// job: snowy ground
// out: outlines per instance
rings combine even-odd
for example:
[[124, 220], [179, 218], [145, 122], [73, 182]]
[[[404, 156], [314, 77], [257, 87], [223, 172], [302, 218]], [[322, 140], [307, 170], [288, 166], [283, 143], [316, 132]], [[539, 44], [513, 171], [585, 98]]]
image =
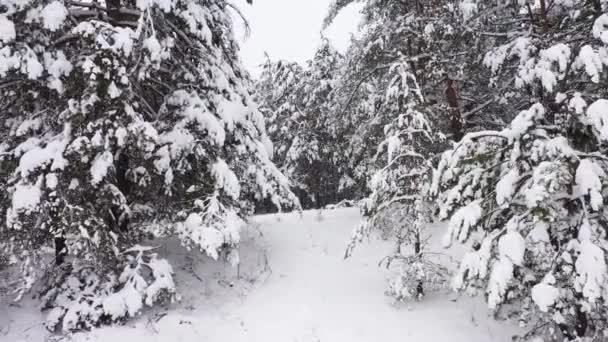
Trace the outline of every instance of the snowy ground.
[[361, 341], [472, 342], [510, 341], [515, 329], [510, 323], [493, 321], [482, 301], [462, 297], [452, 302], [454, 296], [446, 293], [428, 295], [424, 302], [396, 306], [384, 294], [387, 274], [376, 265], [390, 248], [389, 242], [379, 241], [363, 244], [349, 260], [343, 260], [344, 250], [352, 229], [360, 221], [356, 209], [340, 209], [321, 213], [314, 211], [305, 212], [301, 218], [299, 214], [269, 215], [256, 217], [246, 232], [241, 248], [242, 265], [238, 271], [222, 263], [212, 262], [203, 257], [191, 258], [171, 242], [162, 247], [175, 266], [182, 301], [165, 308], [158, 308], [123, 326], [100, 329], [67, 337], [49, 336], [40, 323], [43, 317], [36, 308], [36, 301], [25, 301], [16, 306], [8, 306], [9, 298], [0, 292], [0, 342], [35, 342], [49, 340], [111, 342], [127, 341], [132, 342], [246, 342], [357, 342]]

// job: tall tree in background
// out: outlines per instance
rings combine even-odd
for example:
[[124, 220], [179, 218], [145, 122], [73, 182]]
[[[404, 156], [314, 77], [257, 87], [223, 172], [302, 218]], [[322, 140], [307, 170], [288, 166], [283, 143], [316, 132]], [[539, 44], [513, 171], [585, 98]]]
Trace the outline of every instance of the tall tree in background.
[[[505, 117], [505, 109], [513, 105], [512, 93], [508, 91], [512, 83], [489, 85], [487, 81], [491, 75], [490, 70], [483, 66], [484, 53], [496, 45], [496, 33], [490, 32], [496, 21], [502, 27], [509, 18], [490, 12], [486, 13], [466, 1], [432, 2], [419, 1], [407, 2], [393, 0], [381, 1], [363, 1], [361, 36], [353, 40], [346, 55], [345, 70], [339, 85], [340, 90], [337, 95], [339, 110], [336, 120], [341, 120], [354, 139], [378, 132], [374, 119], [377, 106], [376, 97], [368, 95], [371, 87], [385, 75], [393, 63], [405, 60], [418, 81], [424, 100], [424, 105], [431, 108], [432, 118], [438, 129], [454, 140], [458, 140], [454, 133], [490, 128], [502, 127], [513, 117]], [[329, 26], [341, 10], [357, 0], [339, 0], [334, 2], [325, 21], [325, 27]], [[459, 132], [451, 132], [451, 119], [455, 102], [463, 122]], [[363, 152], [353, 148], [353, 162], [363, 162], [370, 158], [359, 155]]]
[[22, 270], [19, 294], [27, 292], [46, 274], [46, 248], [57, 244], [57, 257], [70, 262], [48, 280], [51, 289], [43, 294], [50, 309], [48, 328], [76, 329], [131, 316], [162, 298], [176, 296], [169, 263], [139, 244], [150, 232], [158, 236], [177, 236], [187, 248], [197, 249], [216, 259], [224, 252], [233, 263], [239, 263], [235, 249], [244, 217], [252, 211], [254, 202], [268, 197], [278, 207], [297, 206], [297, 200], [289, 189], [288, 182], [270, 160], [271, 151], [262, 116], [246, 90], [247, 76], [238, 61], [228, 2], [221, 0], [180, 0], [124, 2], [116, 0], [104, 3], [66, 3], [58, 0], [21, 2], [0, 0], [0, 114], [3, 124], [0, 128], [1, 209], [6, 218], [0, 226], [1, 248]]
[[342, 200], [341, 187], [343, 156], [340, 152], [344, 139], [331, 127], [331, 113], [333, 113], [335, 83], [342, 63], [342, 57], [325, 39], [305, 68], [297, 64], [284, 61], [273, 62], [268, 59], [257, 85], [257, 94], [261, 107], [267, 118], [270, 137], [275, 145], [274, 161], [292, 182], [294, 190], [298, 193], [305, 207], [319, 207]]

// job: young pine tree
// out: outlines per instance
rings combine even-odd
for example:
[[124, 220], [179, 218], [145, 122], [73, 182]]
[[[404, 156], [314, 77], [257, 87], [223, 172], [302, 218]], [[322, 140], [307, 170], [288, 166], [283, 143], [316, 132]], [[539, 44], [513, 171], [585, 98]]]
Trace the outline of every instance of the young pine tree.
[[410, 71], [407, 63], [395, 63], [389, 70], [390, 81], [386, 84], [386, 98], [379, 110], [383, 115], [385, 139], [379, 145], [377, 154], [374, 158], [380, 166], [373, 176], [370, 184], [371, 194], [364, 202], [363, 208], [364, 220], [356, 230], [346, 253], [347, 258], [359, 242], [373, 230], [380, 230], [384, 235], [395, 237], [395, 251], [384, 260], [387, 267], [397, 268], [397, 276], [391, 281], [387, 293], [399, 300], [421, 299], [426, 291], [436, 289], [445, 283], [445, 270], [439, 265], [433, 262], [425, 249], [428, 236], [426, 229], [431, 213], [428, 192], [432, 167], [431, 160], [433, 143], [439, 139], [434, 133], [427, 115], [421, 105], [423, 99], [415, 77]]

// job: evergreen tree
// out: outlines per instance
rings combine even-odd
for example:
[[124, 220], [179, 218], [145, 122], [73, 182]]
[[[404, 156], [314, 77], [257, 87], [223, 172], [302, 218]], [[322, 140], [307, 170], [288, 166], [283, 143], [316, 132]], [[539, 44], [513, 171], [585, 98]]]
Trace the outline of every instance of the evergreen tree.
[[325, 38], [313, 58], [304, 68], [297, 64], [284, 61], [274, 62], [268, 60], [257, 84], [257, 96], [268, 121], [269, 133], [276, 147], [274, 161], [292, 182], [294, 190], [300, 194], [300, 199], [305, 207], [320, 207], [342, 200], [341, 187], [343, 156], [340, 152], [344, 138], [333, 129], [331, 118], [334, 101], [333, 97], [336, 79], [339, 74], [342, 57]]
[[[386, 85], [386, 98], [379, 110], [387, 122], [384, 128], [385, 140], [381, 142], [374, 160], [381, 166], [375, 173], [370, 181], [372, 193], [365, 201], [363, 207], [364, 221], [355, 231], [346, 253], [347, 258], [359, 242], [373, 230], [380, 230], [387, 236], [393, 236], [395, 240], [395, 251], [385, 259], [386, 267], [398, 268], [397, 276], [391, 282], [387, 293], [399, 300], [413, 299], [422, 299], [425, 290], [437, 289], [445, 284], [446, 270], [432, 260], [425, 249], [429, 234], [425, 231], [431, 215], [428, 192], [432, 167], [431, 161], [433, 144], [440, 139], [434, 132], [427, 115], [421, 105], [423, 99], [415, 77], [409, 70], [408, 63], [395, 63], [389, 70], [390, 81]], [[378, 161], [379, 156], [386, 156], [386, 163]]]
[[[444, 133], [447, 137], [457, 141], [463, 132], [504, 126], [512, 117], [505, 114], [515, 101], [508, 91], [509, 84], [487, 86], [492, 72], [483, 66], [484, 53], [497, 44], [495, 35], [490, 31], [496, 21], [509, 20], [503, 13], [484, 13], [484, 9], [466, 1], [435, 2], [423, 1], [406, 2], [394, 0], [382, 1], [363, 1], [361, 32], [360, 37], [353, 39], [346, 55], [345, 69], [338, 85], [336, 120], [340, 121], [347, 135], [352, 136], [352, 161], [363, 165], [369, 160], [378, 141], [369, 141], [383, 134], [375, 121], [378, 102], [382, 97], [378, 84], [385, 76], [394, 63], [405, 61], [416, 78], [436, 129]], [[336, 0], [331, 7], [324, 26], [329, 26], [342, 9], [357, 1], [353, 0]], [[446, 93], [450, 88], [454, 90], [456, 103], [452, 103]], [[356, 169], [362, 167], [355, 163], [351, 168]]]
[[[4, 0], [0, 1], [0, 115], [4, 124], [0, 128], [2, 211], [6, 218], [0, 226], [1, 246], [12, 262], [21, 264], [21, 283], [17, 291], [22, 295], [47, 275], [48, 290], [43, 292], [50, 311], [48, 326], [53, 329], [61, 323], [65, 331], [129, 317], [160, 299], [176, 297], [169, 264], [149, 248], [138, 245], [147, 236], [177, 236], [188, 249], [195, 248], [215, 259], [223, 252], [234, 264], [239, 262], [235, 248], [244, 217], [252, 212], [253, 202], [268, 198], [279, 207], [297, 205], [297, 200], [289, 190], [287, 180], [270, 161], [271, 145], [265, 132], [264, 119], [247, 91], [247, 73], [239, 66], [228, 3], [223, 0], [177, 0], [82, 2], [43, 0], [23, 2]], [[45, 248], [55, 245], [57, 264], [68, 259], [71, 264], [48, 276]]]
[[[440, 5], [430, 3], [414, 7], [400, 1], [366, 1], [362, 11], [363, 19], [361, 38], [353, 40], [340, 81], [336, 97], [338, 104], [335, 119], [340, 130], [350, 140], [348, 152], [351, 167], [358, 183], [368, 185], [372, 193], [363, 203], [364, 221], [356, 230], [346, 253], [348, 257], [357, 243], [374, 230], [395, 238], [396, 249], [385, 259], [386, 265], [397, 269], [397, 276], [390, 284], [388, 293], [400, 300], [421, 298], [426, 291], [442, 286], [445, 281], [445, 269], [432, 261], [424, 246], [428, 235], [425, 229], [432, 213], [428, 195], [432, 157], [443, 145], [443, 135], [438, 133], [441, 129], [442, 113], [447, 117], [448, 108], [442, 103], [431, 100], [439, 90], [437, 85], [442, 83], [450, 63], [440, 63], [441, 48], [447, 43], [451, 34], [443, 24], [453, 16]], [[327, 19], [328, 24], [340, 9], [349, 2], [338, 2], [334, 4]]]
[[484, 63], [493, 73], [492, 84], [514, 84], [512, 91], [526, 109], [520, 111], [507, 128], [467, 134], [460, 143], [444, 153], [434, 176], [432, 192], [437, 194], [441, 218], [451, 217], [444, 241], [446, 246], [456, 241], [469, 243], [471, 250], [463, 259], [453, 282], [454, 289], [486, 294], [489, 307], [498, 311], [507, 303], [516, 303], [522, 322], [532, 324], [526, 338], [540, 336], [550, 341], [603, 340], [607, 334], [605, 301], [608, 294], [607, 247], [606, 232], [608, 222], [604, 208], [608, 167], [605, 148], [608, 107], [606, 98], [606, 23], [605, 4], [598, 2], [555, 2], [550, 5], [542, 1], [531, 4], [510, 4], [496, 10], [499, 14], [509, 10], [517, 12], [517, 29], [509, 28], [497, 40], [501, 43], [484, 55]]

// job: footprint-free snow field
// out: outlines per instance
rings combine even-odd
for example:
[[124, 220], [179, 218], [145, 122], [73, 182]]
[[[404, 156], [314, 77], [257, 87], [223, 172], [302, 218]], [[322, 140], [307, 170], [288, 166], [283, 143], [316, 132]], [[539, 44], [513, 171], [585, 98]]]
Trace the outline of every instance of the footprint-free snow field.
[[256, 216], [243, 234], [240, 250], [242, 263], [238, 268], [200, 256], [193, 257], [172, 241], [164, 242], [158, 253], [168, 255], [175, 268], [177, 284], [182, 297], [180, 302], [145, 312], [142, 316], [127, 322], [125, 326], [108, 327], [69, 336], [54, 336], [45, 331], [42, 322], [45, 314], [39, 312], [36, 301], [30, 300], [11, 305], [9, 295], [0, 296], [0, 342], [60, 340], [64, 341], [135, 342], [256, 342], [394, 342], [478, 342], [509, 341], [516, 330], [511, 323], [493, 320], [482, 300], [455, 296], [447, 291], [429, 294], [422, 302], [396, 304], [385, 295], [387, 271], [378, 267], [378, 261], [390, 251], [391, 243], [374, 239], [359, 246], [351, 258], [344, 260], [343, 255], [352, 230], [361, 219], [356, 209], [339, 210]]

